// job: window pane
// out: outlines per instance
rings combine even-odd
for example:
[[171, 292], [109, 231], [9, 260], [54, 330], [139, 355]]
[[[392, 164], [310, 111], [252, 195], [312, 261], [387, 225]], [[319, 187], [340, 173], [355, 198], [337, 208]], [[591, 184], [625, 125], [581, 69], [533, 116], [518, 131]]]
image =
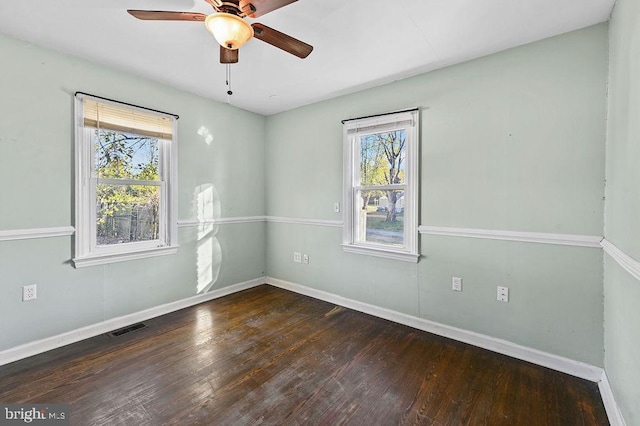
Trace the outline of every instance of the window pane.
[[406, 131], [403, 129], [395, 131], [378, 133], [360, 136], [359, 140], [360, 154], [359, 160], [360, 166], [360, 186], [372, 185], [401, 184], [405, 184], [406, 166]]
[[404, 191], [400, 190], [387, 191], [375, 190], [369, 190], [365, 191], [358, 191], [357, 241], [366, 242], [404, 247]]
[[158, 140], [144, 136], [105, 130], [95, 130], [92, 133], [93, 142], [95, 151], [95, 167], [97, 171], [98, 177], [116, 179], [159, 180], [158, 173]]
[[159, 220], [160, 186], [150, 185], [127, 185], [97, 184], [97, 212], [96, 233], [97, 245], [109, 245], [143, 241], [155, 240], [159, 239]]

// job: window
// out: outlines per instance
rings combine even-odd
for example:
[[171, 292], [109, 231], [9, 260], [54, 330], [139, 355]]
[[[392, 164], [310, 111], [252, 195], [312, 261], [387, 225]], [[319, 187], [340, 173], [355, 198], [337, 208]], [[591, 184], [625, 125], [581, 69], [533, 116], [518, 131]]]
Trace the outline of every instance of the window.
[[344, 211], [343, 246], [345, 251], [414, 262], [418, 261], [417, 228], [418, 134], [418, 109], [378, 116], [344, 121], [344, 186]]
[[76, 205], [75, 266], [80, 267], [173, 253], [177, 252], [176, 183], [176, 121], [174, 116], [82, 94], [76, 94]]

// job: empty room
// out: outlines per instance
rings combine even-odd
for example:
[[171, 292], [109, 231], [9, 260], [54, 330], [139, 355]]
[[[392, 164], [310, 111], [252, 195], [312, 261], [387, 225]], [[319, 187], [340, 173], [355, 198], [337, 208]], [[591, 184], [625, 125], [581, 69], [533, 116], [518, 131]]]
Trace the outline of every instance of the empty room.
[[60, 2], [4, 0], [0, 8], [0, 424], [153, 425], [353, 424], [358, 425], [640, 425], [640, 13], [637, 0], [508, 1], [362, 0], [68, 0]]

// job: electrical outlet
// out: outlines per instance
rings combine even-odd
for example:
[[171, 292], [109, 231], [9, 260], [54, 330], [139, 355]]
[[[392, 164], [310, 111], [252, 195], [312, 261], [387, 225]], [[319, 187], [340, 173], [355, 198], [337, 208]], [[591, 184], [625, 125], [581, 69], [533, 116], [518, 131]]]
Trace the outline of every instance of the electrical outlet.
[[497, 299], [498, 301], [507, 302], [509, 301], [509, 289], [506, 287], [498, 286], [497, 289]]
[[299, 252], [294, 252], [293, 257], [293, 261], [296, 263], [301, 263], [301, 253]]
[[309, 264], [309, 255], [305, 254], [303, 254], [303, 263], [305, 264]]
[[37, 287], [36, 283], [31, 285], [27, 285], [22, 287], [23, 290], [22, 299], [23, 302], [33, 300], [37, 298]]
[[452, 290], [455, 291], [461, 292], [462, 290], [462, 278], [458, 277], [452, 277]]

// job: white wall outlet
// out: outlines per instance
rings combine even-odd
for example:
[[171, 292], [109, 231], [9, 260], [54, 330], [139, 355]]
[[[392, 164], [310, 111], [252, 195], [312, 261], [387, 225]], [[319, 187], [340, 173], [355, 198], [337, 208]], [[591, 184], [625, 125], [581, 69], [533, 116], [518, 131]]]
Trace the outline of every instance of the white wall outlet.
[[22, 295], [22, 302], [26, 301], [33, 300], [37, 298], [37, 287], [36, 283], [31, 285], [27, 285], [22, 287], [23, 290]]
[[340, 204], [341, 203], [338, 202], [334, 203], [334, 213], [340, 213]]
[[302, 259], [304, 264], [309, 264], [309, 255], [307, 254], [303, 254], [303, 255]]
[[455, 291], [461, 292], [462, 290], [462, 278], [458, 277], [452, 277], [452, 290]]
[[294, 252], [293, 257], [293, 261], [296, 263], [301, 263], [301, 256], [302, 256], [300, 252]]
[[509, 301], [509, 289], [506, 287], [498, 286], [497, 289], [497, 299], [498, 301], [507, 302]]

